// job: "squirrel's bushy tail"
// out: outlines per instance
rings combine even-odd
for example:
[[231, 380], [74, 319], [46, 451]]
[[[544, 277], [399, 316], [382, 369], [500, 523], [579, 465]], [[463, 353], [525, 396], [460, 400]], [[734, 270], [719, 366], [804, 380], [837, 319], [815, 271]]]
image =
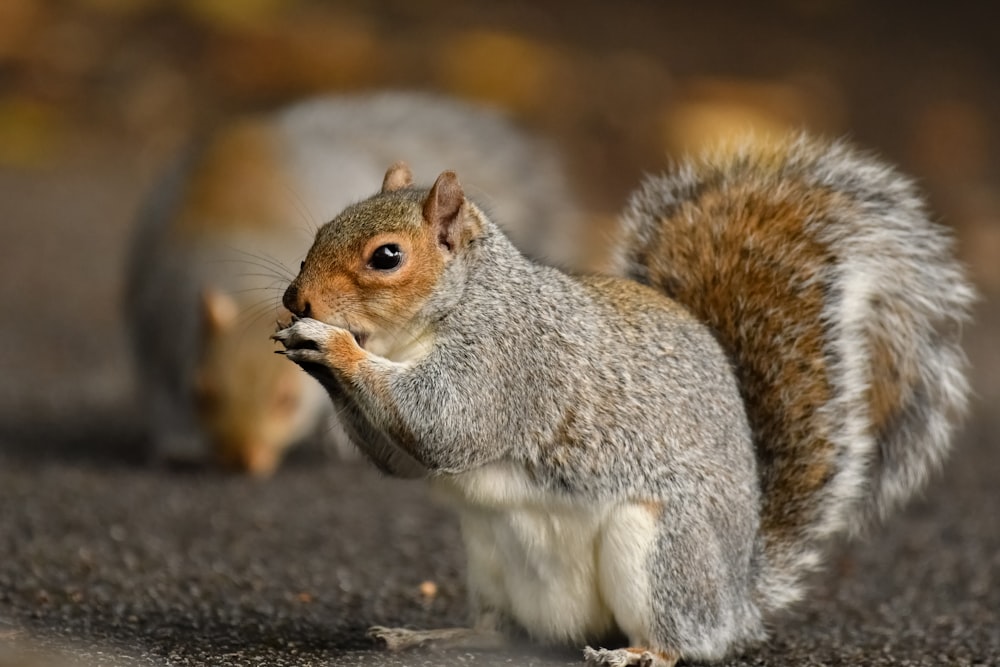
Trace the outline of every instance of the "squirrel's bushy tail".
[[758, 588], [763, 609], [777, 609], [798, 597], [800, 577], [817, 563], [820, 539], [835, 533], [856, 530], [886, 513], [917, 490], [946, 454], [956, 417], [965, 410], [968, 390], [958, 335], [974, 294], [953, 254], [948, 230], [930, 221], [912, 183], [887, 166], [840, 143], [825, 143], [798, 136], [782, 142], [750, 142], [648, 180], [633, 196], [622, 218], [620, 273], [663, 290], [712, 327], [733, 361], [754, 433], [762, 493], [762, 530], [765, 563]]

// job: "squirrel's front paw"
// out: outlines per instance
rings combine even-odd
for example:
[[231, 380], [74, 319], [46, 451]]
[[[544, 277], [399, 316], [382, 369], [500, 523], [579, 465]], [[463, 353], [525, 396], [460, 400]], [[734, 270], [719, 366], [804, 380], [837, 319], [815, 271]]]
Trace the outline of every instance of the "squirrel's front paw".
[[283, 344], [285, 350], [277, 352], [286, 356], [297, 363], [304, 361], [312, 363], [323, 363], [325, 356], [325, 344], [332, 330], [336, 328], [314, 319], [304, 319], [294, 318], [289, 325], [273, 334], [271, 338]]
[[309, 365], [320, 365], [349, 375], [365, 356], [365, 352], [358, 344], [354, 336], [350, 331], [310, 318], [297, 319], [287, 327], [276, 332], [271, 338], [285, 345], [285, 350], [276, 352], [284, 355], [307, 370]]

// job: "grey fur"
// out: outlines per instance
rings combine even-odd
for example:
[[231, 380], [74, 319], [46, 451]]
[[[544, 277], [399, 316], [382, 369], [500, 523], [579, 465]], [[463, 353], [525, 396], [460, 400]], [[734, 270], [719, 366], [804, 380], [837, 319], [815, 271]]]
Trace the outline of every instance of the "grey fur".
[[[741, 401], [725, 357], [708, 330], [665, 299], [644, 288], [634, 297], [630, 285], [619, 295], [613, 279], [576, 279], [523, 258], [498, 229], [484, 219], [485, 233], [452, 263], [421, 316], [437, 322], [435, 347], [428, 357], [412, 367], [384, 363], [377, 370], [389, 382], [392, 398], [386, 405], [366, 386], [338, 378], [333, 400], [358, 406], [348, 417], [357, 433], [381, 432], [435, 476], [455, 475], [501, 460], [522, 467], [544, 492], [583, 505], [646, 499], [684, 510], [684, 522], [668, 509], [662, 519], [661, 554], [670, 554], [670, 561], [657, 557], [649, 565], [655, 587], [649, 614], [657, 619], [657, 642], [692, 655], [715, 656], [725, 647], [759, 638], [764, 630], [750, 594], [751, 573], [760, 555], [755, 537], [758, 511], [755, 464]], [[325, 376], [312, 363], [322, 363], [322, 353], [297, 347], [297, 337], [316, 321], [300, 320], [284, 336], [291, 357], [319, 377]], [[384, 443], [370, 454], [385, 469]], [[300, 340], [323, 340], [320, 332]], [[622, 306], [634, 321], [621, 317]], [[370, 443], [357, 443], [368, 453]]]

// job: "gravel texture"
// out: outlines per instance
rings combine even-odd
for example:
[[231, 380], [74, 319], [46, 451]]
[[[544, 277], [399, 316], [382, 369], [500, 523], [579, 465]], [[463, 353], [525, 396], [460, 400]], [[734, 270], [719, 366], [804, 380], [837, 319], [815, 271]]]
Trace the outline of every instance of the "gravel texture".
[[[0, 432], [0, 647], [0, 665], [30, 664], [17, 647], [60, 649], [85, 665], [270, 665], [575, 664], [577, 651], [521, 648], [514, 655], [422, 652], [390, 657], [375, 649], [364, 634], [372, 623], [425, 627], [462, 623], [465, 612], [462, 557], [456, 523], [450, 513], [432, 503], [421, 484], [384, 479], [363, 464], [328, 460], [320, 452], [302, 451], [271, 480], [262, 481], [210, 473], [151, 469], [133, 460], [134, 434], [110, 417], [97, 419], [92, 412], [85, 420], [62, 419], [58, 428], [7, 424]], [[870, 665], [1000, 665], [1000, 505], [996, 491], [1000, 476], [1000, 458], [985, 432], [970, 432], [961, 450], [923, 499], [864, 541], [834, 548], [830, 566], [794, 615], [775, 624], [772, 641], [729, 664]], [[420, 594], [425, 580], [437, 583], [433, 599]]]

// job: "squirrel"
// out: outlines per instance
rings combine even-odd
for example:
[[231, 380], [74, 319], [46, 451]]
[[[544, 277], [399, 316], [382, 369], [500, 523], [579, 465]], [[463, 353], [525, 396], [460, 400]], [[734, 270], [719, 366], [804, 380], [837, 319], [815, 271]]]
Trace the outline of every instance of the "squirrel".
[[[393, 650], [425, 645], [495, 647], [516, 631], [547, 642], [593, 644], [624, 635], [628, 648], [584, 648], [585, 661], [599, 665], [672, 665], [680, 659], [714, 661], [766, 639], [765, 624], [803, 595], [803, 577], [818, 567], [831, 536], [858, 533], [913, 494], [943, 459], [969, 393], [959, 335], [974, 296], [946, 229], [930, 220], [911, 180], [847, 144], [803, 135], [752, 140], [646, 179], [621, 213], [611, 275], [573, 275], [526, 259], [482, 210], [466, 198], [455, 172], [445, 171], [429, 189], [416, 187], [404, 163], [389, 168], [380, 193], [348, 208], [321, 229], [282, 301], [295, 318], [274, 335], [286, 356], [323, 384], [354, 440], [375, 465], [392, 476], [423, 477], [457, 509], [467, 558], [472, 627], [421, 631], [377, 626], [371, 633]], [[388, 357], [371, 352], [378, 338], [402, 333], [421, 341], [414, 354]]]
[[317, 435], [345, 455], [354, 450], [340, 429], [322, 387], [273, 354], [268, 339], [276, 319], [289, 316], [279, 305], [281, 291], [307, 250], [316, 227], [350, 203], [368, 196], [397, 148], [420, 156], [413, 168], [431, 178], [454, 164], [467, 172], [481, 206], [493, 210], [521, 249], [549, 262], [570, 263], [578, 214], [556, 151], [493, 109], [424, 93], [384, 92], [367, 94], [317, 97], [274, 112], [232, 121], [181, 159], [155, 190], [140, 215], [127, 270], [126, 315], [141, 393], [145, 400], [153, 458], [184, 463], [215, 462], [260, 476], [272, 473], [291, 444]]

